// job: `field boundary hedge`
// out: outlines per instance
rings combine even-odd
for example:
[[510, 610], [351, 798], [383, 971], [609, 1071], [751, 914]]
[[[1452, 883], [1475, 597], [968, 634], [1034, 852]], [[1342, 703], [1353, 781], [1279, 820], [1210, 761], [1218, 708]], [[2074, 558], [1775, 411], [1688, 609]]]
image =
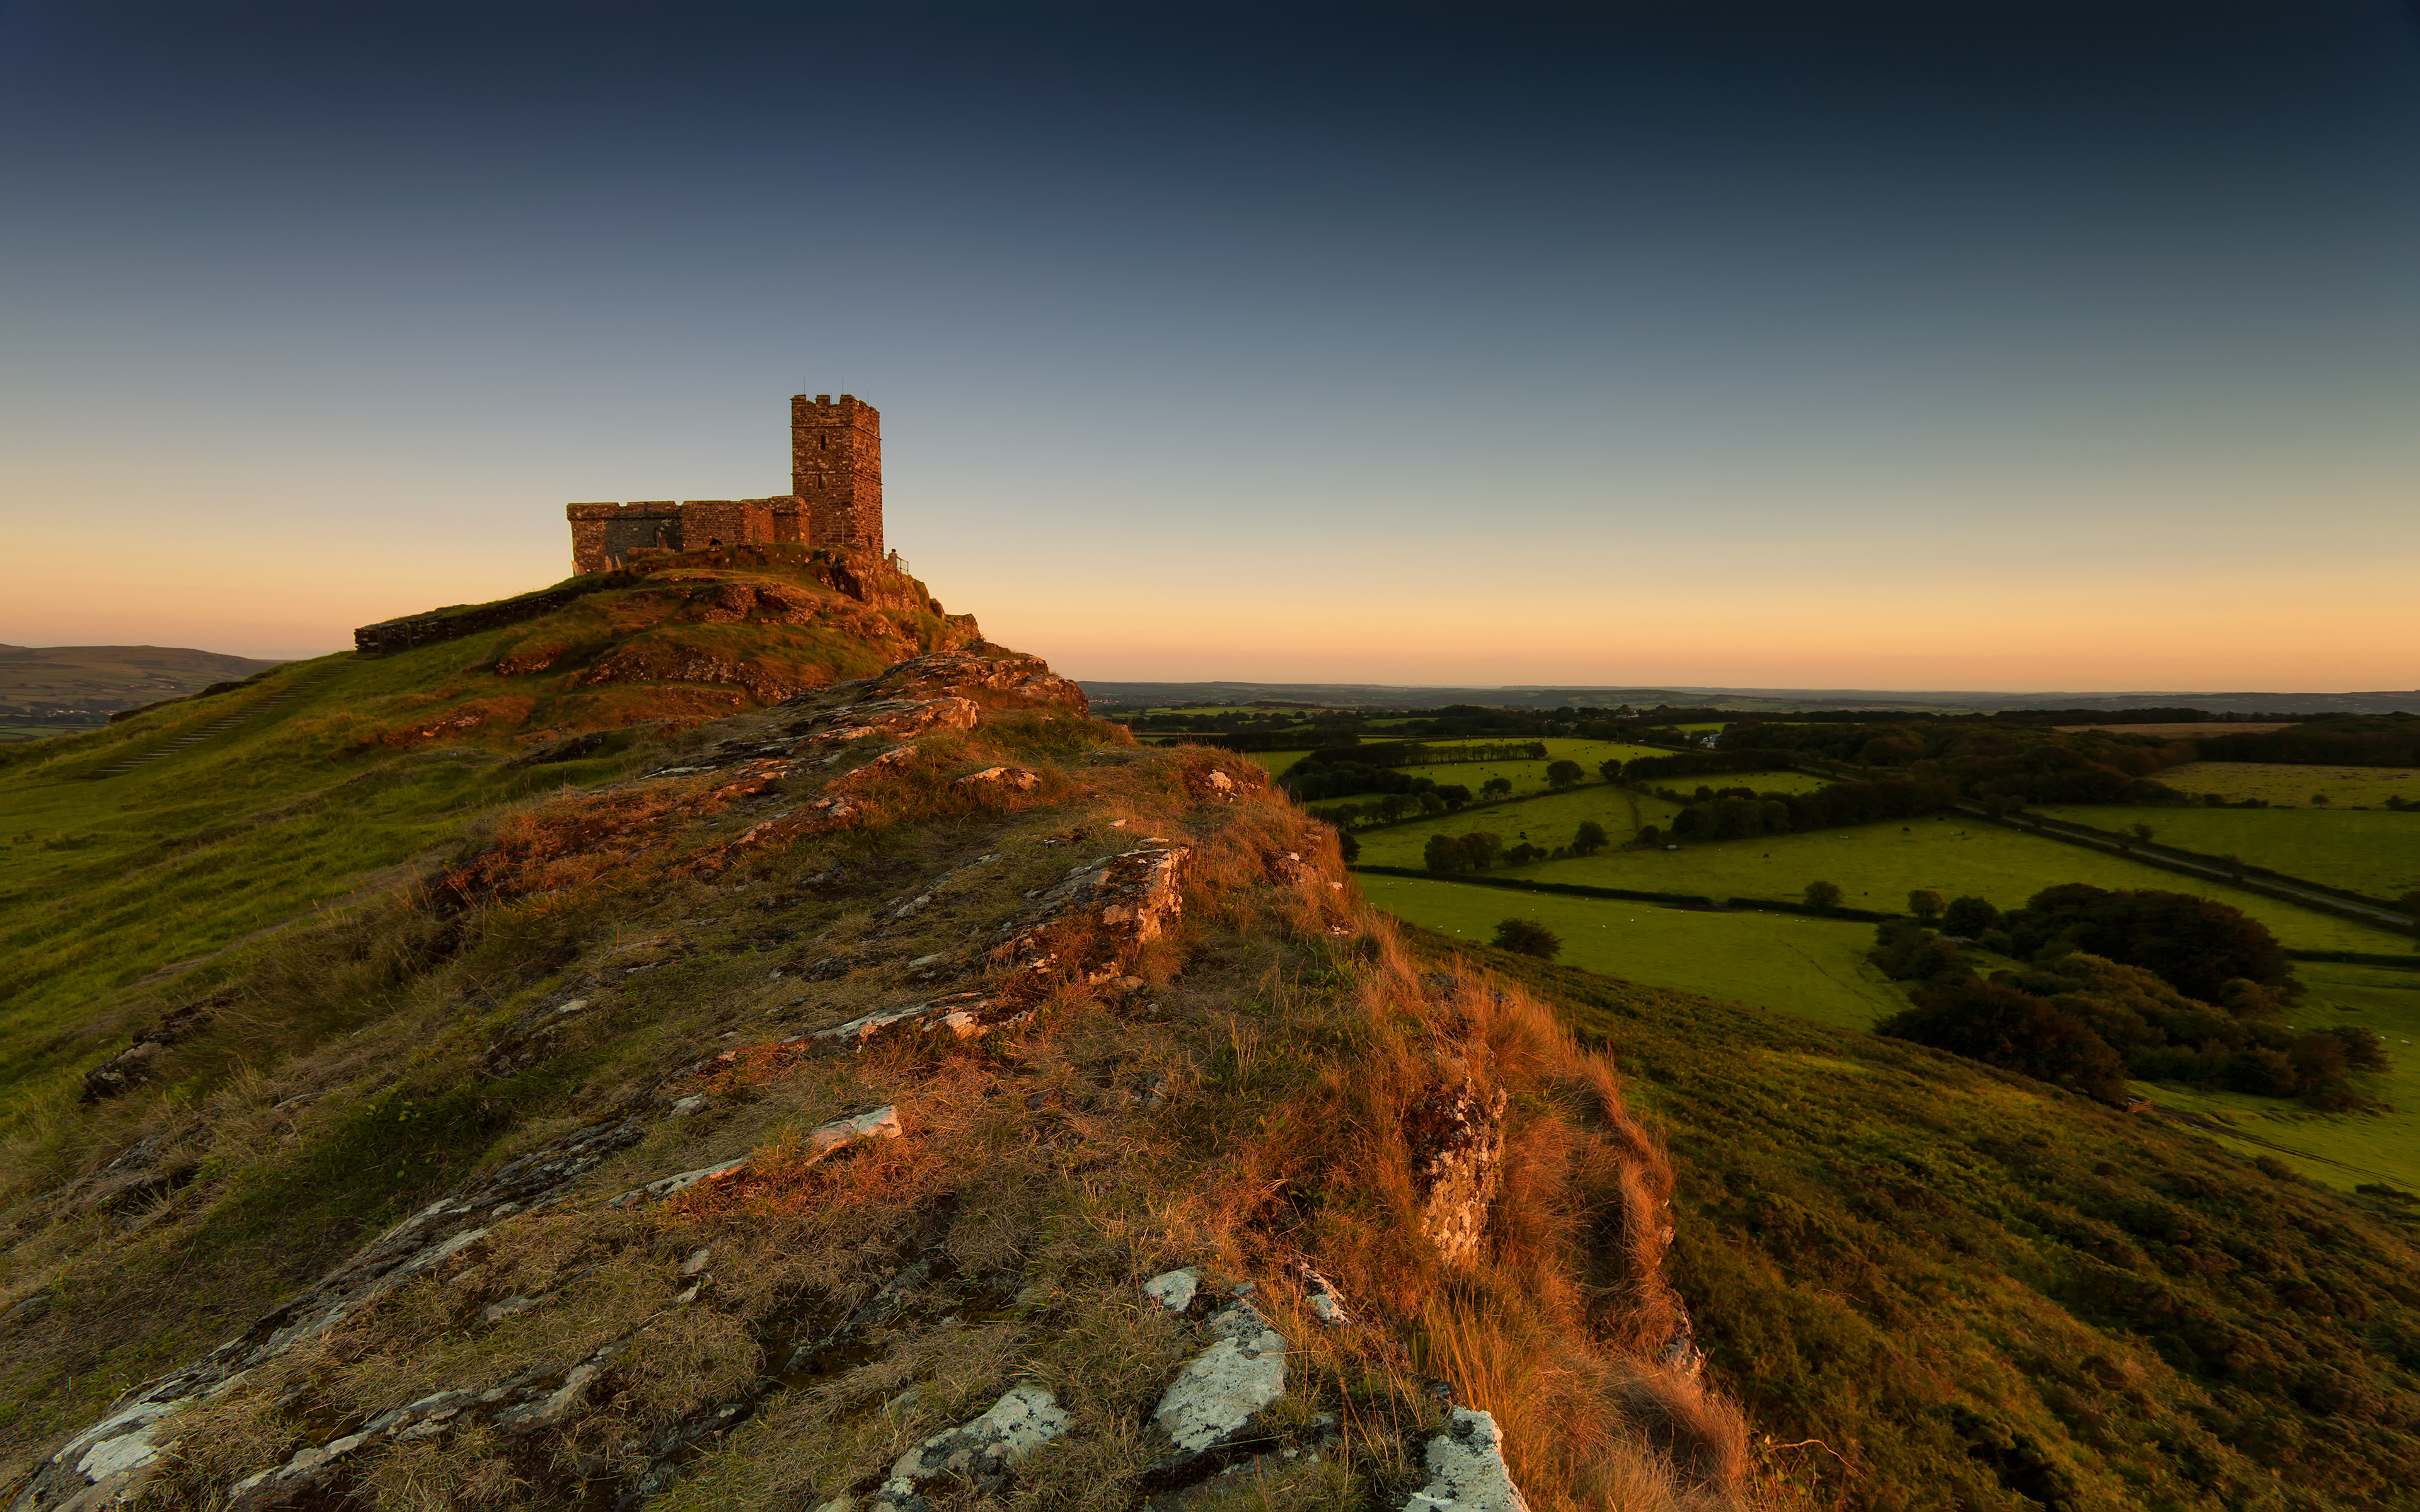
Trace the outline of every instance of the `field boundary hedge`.
[[2351, 951], [2303, 949], [2288, 948], [2282, 952], [2290, 960], [2319, 963], [2366, 964], [2410, 970], [2420, 970], [2420, 953], [2406, 955], [2387, 955]]
[[1357, 863], [1347, 866], [1350, 872], [1541, 893], [1623, 901], [1660, 903], [1709, 910], [1745, 909], [1781, 912], [1852, 921], [1878, 922], [1904, 916], [1853, 908], [1823, 908], [1791, 901], [1735, 897], [1719, 901], [1706, 895], [1618, 888], [1466, 873], [1438, 873], [1422, 869]]

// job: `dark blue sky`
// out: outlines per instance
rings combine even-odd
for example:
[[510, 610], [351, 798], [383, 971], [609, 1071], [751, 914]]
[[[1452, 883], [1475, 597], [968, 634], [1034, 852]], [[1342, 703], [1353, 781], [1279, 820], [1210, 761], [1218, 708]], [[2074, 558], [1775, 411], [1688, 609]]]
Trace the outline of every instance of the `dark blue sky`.
[[174, 640], [251, 651], [328, 648], [355, 622], [533, 586], [566, 570], [565, 501], [769, 494], [786, 486], [785, 395], [854, 391], [884, 409], [891, 537], [949, 603], [1079, 675], [2009, 687], [2413, 687], [2401, 633], [2420, 521], [2420, 29], [2410, 8], [2374, 3], [1222, 7], [235, 6], [0, 5], [0, 505], [30, 546], [0, 578], [0, 640]]

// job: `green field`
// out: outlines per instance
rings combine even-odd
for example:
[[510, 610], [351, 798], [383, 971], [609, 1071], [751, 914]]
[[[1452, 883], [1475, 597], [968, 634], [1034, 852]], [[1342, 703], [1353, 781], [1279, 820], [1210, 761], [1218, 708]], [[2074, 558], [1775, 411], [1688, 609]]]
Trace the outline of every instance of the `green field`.
[[[1618, 845], [1633, 838], [1640, 825], [1668, 825], [1679, 807], [1665, 800], [1596, 781], [1562, 793], [1544, 792], [1526, 798], [1475, 806], [1459, 812], [1406, 822], [1399, 825], [1357, 832], [1365, 847], [1364, 859], [1379, 859], [1366, 849], [1373, 841], [1384, 841], [1389, 856], [1399, 853], [1401, 834], [1417, 830], [1419, 845], [1438, 830], [1457, 835], [1476, 830], [1498, 833], [1509, 844], [1525, 840], [1546, 846], [1570, 843], [1580, 823], [1592, 820], [1603, 825]], [[1417, 850], [1409, 862], [1387, 860], [1382, 864], [1420, 865]]]
[[2257, 763], [2195, 762], [2157, 773], [2158, 781], [2191, 795], [2217, 794], [2233, 801], [2255, 797], [2276, 805], [2310, 806], [2314, 796], [2325, 795], [2328, 807], [2379, 807], [2391, 795], [2420, 802], [2420, 772], [2413, 769]]
[[2236, 855], [2245, 861], [2290, 875], [2392, 900], [2420, 887], [2420, 812], [2335, 810], [2226, 810], [2093, 806], [2047, 807], [2039, 810], [2047, 816], [2117, 832], [2140, 822], [2152, 827], [2155, 841], [2211, 856]]
[[[1504, 873], [1538, 880], [1724, 897], [1797, 898], [1809, 882], [1827, 879], [1842, 887], [1851, 907], [1900, 910], [1910, 889], [1931, 887], [1951, 897], [1975, 893], [2009, 909], [2046, 887], [2075, 881], [2111, 888], [2149, 887], [2211, 897], [2260, 919], [2290, 948], [2370, 952], [2409, 950], [2410, 937], [2095, 851], [1972, 821], [1931, 819], [1889, 825], [1687, 845], [1677, 851], [1626, 850], [1507, 870]], [[1358, 836], [1363, 863], [1419, 868], [1429, 835], [1501, 825], [1460, 823], [1466, 814], [1367, 831]]]
[[2408, 1190], [2420, 1189], [2420, 972], [2307, 962], [2295, 969], [2309, 991], [2302, 1005], [2288, 1015], [2297, 1027], [2350, 1024], [2377, 1030], [2385, 1040], [2390, 1068], [2382, 1073], [2353, 1078], [2360, 1090], [2391, 1105], [2392, 1113], [2323, 1114], [2289, 1102], [2221, 1091], [2204, 1092], [2164, 1084], [2139, 1087], [2164, 1107], [2208, 1115], [2236, 1130], [2236, 1136], [2219, 1135], [2220, 1141], [2251, 1154], [2278, 1153], [2314, 1178], [2343, 1189], [2380, 1180]]
[[[1578, 763], [1592, 781], [1597, 779], [1597, 768], [1604, 761], [1618, 759], [1625, 762], [1641, 757], [1671, 754], [1654, 748], [1617, 742], [1605, 742], [1575, 738], [1550, 738], [1540, 741], [1549, 751], [1545, 759], [1439, 764], [1398, 768], [1410, 777], [1428, 777], [1441, 785], [1465, 785], [1476, 795], [1488, 779], [1499, 777], [1511, 779], [1514, 795], [1551, 791], [1544, 773], [1554, 761], [1570, 760]], [[1521, 741], [1486, 741], [1468, 744], [1528, 744]]]
[[1310, 752], [1308, 748], [1282, 751], [1237, 752], [1243, 759], [1262, 766], [1273, 776], [1281, 775], [1285, 770]]
[[[1544, 923], [1563, 940], [1559, 964], [1650, 986], [1730, 999], [1851, 1029], [1863, 1029], [1908, 1004], [1901, 991], [1864, 959], [1875, 937], [1872, 925], [1778, 914], [1704, 912], [1641, 903], [1528, 894], [1474, 885], [1362, 874], [1358, 884], [1373, 903], [1402, 919], [1467, 944], [1485, 944], [1498, 920], [1518, 916]], [[2389, 1071], [2354, 1079], [2361, 1092], [2388, 1105], [2392, 1112], [2320, 1113], [2291, 1102], [2164, 1084], [2133, 1084], [2163, 1107], [2201, 1115], [2234, 1131], [2211, 1136], [2246, 1154], [2277, 1154], [2313, 1178], [2341, 1189], [2381, 1180], [2407, 1189], [2420, 1188], [2420, 971], [2306, 962], [2296, 968], [2308, 995], [2290, 1019], [2295, 1027], [2346, 1024], [2373, 1028], [2385, 1038]]]
[[1878, 1018], [1908, 1006], [1903, 995], [1863, 958], [1874, 940], [1873, 925], [1778, 914], [1700, 912], [1644, 903], [1529, 894], [1479, 886], [1364, 874], [1357, 881], [1371, 902], [1405, 920], [1466, 942], [1485, 944], [1497, 921], [1512, 916], [1538, 919], [1561, 937], [1561, 964], [1645, 984], [1733, 999], [1851, 1028], [1866, 1029]]

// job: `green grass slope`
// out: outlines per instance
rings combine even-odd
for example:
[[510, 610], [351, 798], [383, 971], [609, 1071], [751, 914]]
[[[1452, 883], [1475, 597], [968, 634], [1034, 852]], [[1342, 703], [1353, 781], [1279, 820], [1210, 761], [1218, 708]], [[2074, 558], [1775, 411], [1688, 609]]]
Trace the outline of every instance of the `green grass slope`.
[[1787, 1016], [1471, 948], [1428, 933], [1415, 943], [1436, 959], [1473, 960], [1559, 1005], [1578, 1030], [1614, 1046], [1628, 1087], [1667, 1137], [1678, 1178], [1671, 1265], [1719, 1385], [1735, 1393], [1827, 1504], [1847, 1508], [2409, 1508], [2420, 1403], [2420, 1209], [2336, 1193], [2169, 1126], [1928, 1050]]
[[737, 551], [666, 558], [561, 609], [496, 630], [372, 659], [347, 654], [290, 665], [234, 691], [165, 704], [102, 731], [0, 750], [0, 1132], [30, 1106], [54, 1118], [61, 1093], [133, 1025], [241, 976], [247, 947], [346, 898], [391, 887], [479, 817], [564, 787], [611, 779], [645, 756], [630, 748], [634, 734], [664, 735], [965, 640], [973, 623], [934, 613], [920, 583], [865, 563], [845, 579], [825, 555]]

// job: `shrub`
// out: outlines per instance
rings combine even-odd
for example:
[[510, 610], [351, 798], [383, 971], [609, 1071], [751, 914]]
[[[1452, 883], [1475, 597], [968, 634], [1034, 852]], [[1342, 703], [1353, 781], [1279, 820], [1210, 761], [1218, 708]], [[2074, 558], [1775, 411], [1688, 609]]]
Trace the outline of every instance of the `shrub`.
[[2114, 1103], [2124, 1095], [2125, 1067], [2114, 1050], [2074, 1013], [2009, 985], [1971, 979], [1930, 984], [1916, 993], [1916, 1006], [1878, 1023], [1875, 1032], [1921, 1043], [2014, 1071]]
[[1841, 907], [1844, 898], [1844, 892], [1838, 885], [1828, 881], [1817, 881], [1807, 885], [1804, 892], [1804, 901], [1808, 906], [1828, 909]]
[[1508, 917], [1496, 926], [1492, 943], [1498, 949], [1551, 961], [1559, 952], [1561, 942], [1554, 933], [1536, 920]]
[[2000, 912], [1985, 899], [1970, 895], [1958, 898], [1950, 902], [1942, 912], [1941, 928], [1948, 933], [1979, 941], [1985, 933], [1995, 930], [2001, 922]]
[[1938, 890], [1928, 888], [1913, 889], [1908, 895], [1908, 911], [1917, 918], [1929, 922], [1942, 915], [1947, 906], [1947, 901]]

